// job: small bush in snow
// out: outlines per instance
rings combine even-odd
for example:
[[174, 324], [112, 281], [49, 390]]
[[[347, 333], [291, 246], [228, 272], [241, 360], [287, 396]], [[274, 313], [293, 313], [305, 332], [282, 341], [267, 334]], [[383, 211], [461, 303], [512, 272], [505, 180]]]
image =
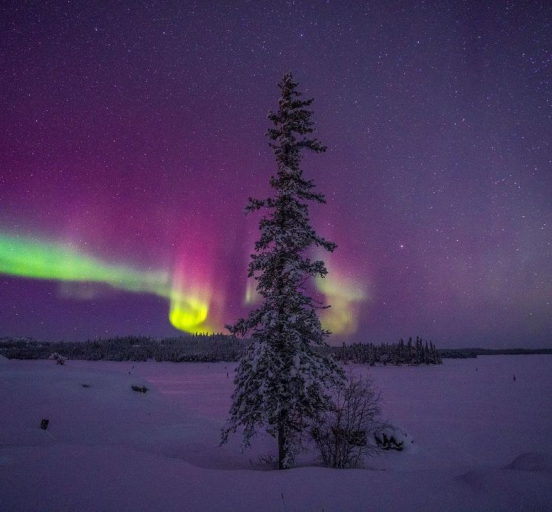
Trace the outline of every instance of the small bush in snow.
[[132, 385], [132, 390], [138, 392], [143, 393], [145, 394], [148, 390], [149, 389], [145, 386], [141, 386], [143, 387]]
[[371, 380], [360, 377], [351, 376], [344, 387], [336, 391], [332, 408], [321, 415], [317, 423], [311, 430], [311, 437], [324, 465], [336, 468], [351, 468], [361, 466], [365, 456], [378, 451], [378, 446], [372, 441], [376, 433], [386, 427], [381, 419], [380, 396], [373, 388]]
[[383, 434], [378, 435], [378, 433], [374, 434], [374, 438], [377, 446], [384, 450], [389, 450], [394, 449], [392, 450], [402, 451], [404, 444], [404, 440], [397, 440], [396, 436], [392, 433], [389, 437], [386, 432], [381, 433]]
[[63, 356], [56, 352], [55, 352], [50, 355], [49, 359], [57, 361], [56, 362], [56, 364], [63, 365], [64, 365], [67, 359], [67, 358]]

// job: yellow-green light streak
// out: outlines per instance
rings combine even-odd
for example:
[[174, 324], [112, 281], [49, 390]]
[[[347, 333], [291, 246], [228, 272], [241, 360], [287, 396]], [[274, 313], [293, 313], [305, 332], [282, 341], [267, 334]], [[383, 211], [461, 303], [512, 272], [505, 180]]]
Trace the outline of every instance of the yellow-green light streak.
[[205, 323], [209, 312], [209, 303], [194, 296], [184, 296], [181, 294], [175, 293], [170, 302], [170, 313], [169, 318], [172, 325], [176, 328], [183, 331], [202, 334], [211, 334], [215, 330]]
[[259, 302], [261, 298], [260, 294], [256, 291], [257, 281], [253, 277], [247, 278], [246, 286], [246, 290], [244, 300], [244, 304], [249, 305], [255, 304], [255, 303]]
[[356, 284], [335, 273], [335, 271], [331, 270], [325, 278], [316, 278], [316, 286], [318, 290], [326, 296], [326, 302], [332, 306], [328, 309], [322, 311], [321, 320], [323, 327], [335, 334], [343, 335], [354, 334], [358, 327], [359, 303], [368, 299], [367, 293]]

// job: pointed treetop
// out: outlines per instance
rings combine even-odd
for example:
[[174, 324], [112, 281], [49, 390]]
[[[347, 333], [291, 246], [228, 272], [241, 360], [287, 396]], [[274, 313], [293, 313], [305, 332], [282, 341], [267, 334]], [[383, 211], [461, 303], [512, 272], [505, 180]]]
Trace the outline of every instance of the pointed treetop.
[[268, 117], [275, 127], [268, 130], [267, 134], [270, 140], [275, 142], [269, 143], [276, 156], [279, 172], [299, 172], [300, 157], [300, 150], [304, 148], [317, 153], [324, 152], [327, 148], [315, 138], [306, 136], [314, 131], [314, 123], [311, 119], [313, 112], [307, 109], [313, 102], [312, 98], [305, 100], [298, 99], [302, 94], [296, 90], [298, 83], [294, 81], [291, 73], [286, 73], [278, 84], [282, 92], [277, 112], [270, 111]]

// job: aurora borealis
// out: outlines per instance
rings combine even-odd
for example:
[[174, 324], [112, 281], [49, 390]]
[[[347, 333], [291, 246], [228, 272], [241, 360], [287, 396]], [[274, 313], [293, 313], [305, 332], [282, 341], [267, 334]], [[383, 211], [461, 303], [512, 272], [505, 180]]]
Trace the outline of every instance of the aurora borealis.
[[244, 315], [256, 297], [247, 276], [248, 258], [258, 234], [258, 217], [243, 215], [248, 196], [265, 197], [275, 164], [265, 136], [268, 111], [277, 107], [277, 81], [285, 71], [293, 71], [305, 96], [312, 96], [318, 138], [330, 148], [326, 154], [306, 157], [303, 167], [329, 202], [311, 210], [316, 231], [339, 246], [327, 260], [329, 276], [311, 287], [322, 303], [333, 307], [321, 311], [324, 324], [335, 333], [331, 343], [346, 340], [380, 342], [418, 334], [443, 346], [537, 347], [549, 344], [552, 333], [552, 35], [552, 7], [545, 2], [284, 1], [126, 2], [40, 2], [24, 4], [14, 0], [0, 6], [0, 60], [3, 78], [0, 92], [0, 335], [71, 339], [132, 334], [164, 336], [187, 332], [224, 331], [224, 325]]
[[[210, 302], [208, 295], [202, 294], [202, 285], [194, 286], [190, 283], [182, 282], [182, 273], [187, 270], [180, 267], [171, 281], [169, 272], [140, 271], [123, 265], [116, 265], [97, 260], [66, 245], [28, 240], [0, 234], [0, 272], [7, 275], [77, 284], [82, 283], [93, 283], [107, 285], [115, 289], [137, 293], [153, 294], [170, 300], [170, 320], [172, 325], [178, 329], [189, 332], [214, 332], [214, 328], [206, 324]], [[88, 288], [88, 292], [77, 296], [81, 299], [91, 299], [95, 293]], [[61, 287], [60, 291], [67, 293], [70, 289]], [[72, 290], [79, 290], [78, 286]]]

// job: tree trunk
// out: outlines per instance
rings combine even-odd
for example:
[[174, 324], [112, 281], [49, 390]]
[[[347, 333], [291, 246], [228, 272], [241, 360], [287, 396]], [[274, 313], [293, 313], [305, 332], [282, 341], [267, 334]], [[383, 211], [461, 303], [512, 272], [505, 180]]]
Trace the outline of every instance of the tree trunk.
[[287, 456], [286, 435], [286, 429], [285, 420], [286, 412], [281, 410], [278, 428], [278, 469], [280, 470], [290, 468], [286, 460]]
[[[283, 307], [282, 300], [283, 280], [282, 275], [284, 266], [285, 264], [284, 259], [281, 255], [278, 262], [278, 277], [276, 290], [278, 295], [278, 329], [279, 333], [278, 340], [278, 351], [281, 358], [285, 352], [285, 345], [283, 337], [284, 305]], [[278, 466], [279, 470], [288, 469], [289, 465], [286, 460], [287, 456], [286, 435], [287, 411], [283, 410], [280, 410], [278, 421]], [[282, 229], [284, 225], [284, 223], [282, 219]]]

